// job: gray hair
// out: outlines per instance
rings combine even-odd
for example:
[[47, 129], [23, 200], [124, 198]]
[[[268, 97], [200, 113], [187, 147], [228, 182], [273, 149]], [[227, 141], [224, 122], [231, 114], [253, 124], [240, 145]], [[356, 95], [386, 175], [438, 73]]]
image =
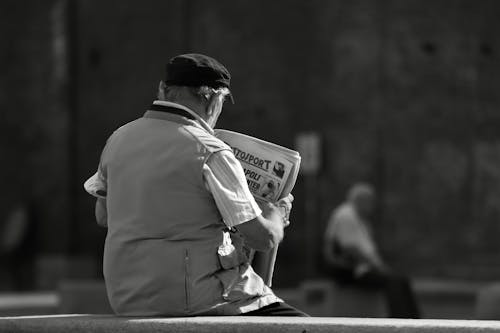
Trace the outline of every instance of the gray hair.
[[164, 93], [165, 99], [174, 102], [180, 99], [185, 96], [186, 90], [192, 95], [197, 97], [201, 99], [209, 100], [214, 97], [222, 100], [226, 96], [230, 94], [229, 88], [223, 87], [215, 89], [211, 87], [205, 86], [198, 87], [176, 86], [165, 86], [165, 90]]

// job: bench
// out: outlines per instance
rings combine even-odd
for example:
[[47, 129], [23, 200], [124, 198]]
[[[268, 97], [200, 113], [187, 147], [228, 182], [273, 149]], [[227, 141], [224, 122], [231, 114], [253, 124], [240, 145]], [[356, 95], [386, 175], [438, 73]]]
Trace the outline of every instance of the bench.
[[[496, 284], [429, 280], [417, 280], [414, 285], [422, 312], [423, 318], [444, 319], [500, 319], [500, 285]], [[102, 280], [67, 280], [61, 282], [57, 291], [8, 294], [0, 294], [0, 316], [38, 315], [79, 313], [112, 314], [111, 309], [107, 300], [104, 284]], [[383, 294], [354, 288], [342, 288], [327, 280], [307, 280], [302, 283], [299, 288], [287, 289], [275, 289], [276, 294], [292, 305], [314, 316], [331, 317], [382, 317], [387, 316]]]
[[[500, 319], [500, 285], [491, 285], [486, 282], [476, 282], [449, 280], [427, 280], [419, 279], [412, 282], [423, 318], [442, 319]], [[368, 317], [372, 318], [387, 317], [388, 313], [383, 294], [379, 291], [353, 287], [340, 286], [328, 279], [305, 280], [297, 290], [277, 290], [277, 294], [290, 303], [312, 315], [317, 316], [358, 317]], [[478, 292], [480, 296], [476, 303]]]
[[418, 279], [414, 281], [413, 286], [424, 318], [443, 319], [476, 319], [475, 310], [477, 295], [482, 288], [489, 284], [486, 282], [477, 282], [453, 280], [432, 280]]
[[490, 320], [500, 320], [500, 283], [492, 283], [482, 288], [477, 295], [477, 299], [475, 313], [475, 318], [479, 319]]
[[208, 333], [217, 332], [237, 332], [241, 333], [252, 332], [280, 333], [285, 332], [311, 333], [316, 332], [356, 333], [360, 332], [381, 333], [403, 332], [436, 333], [446, 332], [463, 333], [479, 333], [500, 332], [500, 323], [492, 321], [436, 320], [418, 320], [351, 318], [329, 318], [319, 317], [315, 318], [285, 317], [203, 317], [181, 318], [121, 318], [105, 315], [56, 315], [52, 316], [10, 317], [0, 318], [0, 332], [22, 333], [41, 332], [64, 333], [69, 332], [124, 333], [147, 332], [190, 332]]
[[25, 315], [29, 315], [34, 313], [42, 315], [57, 313], [60, 304], [60, 299], [58, 294], [54, 292], [31, 292], [33, 293], [24, 292], [22, 293], [0, 293], [0, 316]]

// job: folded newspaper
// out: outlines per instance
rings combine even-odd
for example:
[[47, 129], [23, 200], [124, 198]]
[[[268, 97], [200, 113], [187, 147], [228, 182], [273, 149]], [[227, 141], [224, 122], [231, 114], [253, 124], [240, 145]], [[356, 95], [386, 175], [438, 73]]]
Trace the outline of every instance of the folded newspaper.
[[[295, 184], [300, 166], [301, 158], [298, 152], [289, 149], [275, 144], [242, 134], [226, 130], [215, 130], [215, 135], [231, 147], [236, 157], [242, 165], [250, 190], [256, 199], [271, 202], [276, 202], [290, 194]], [[257, 274], [261, 276], [267, 286], [272, 287], [272, 280], [278, 247], [269, 252], [258, 252], [252, 251], [251, 258], [252, 266]]]
[[299, 170], [301, 158], [299, 153], [290, 149], [243, 134], [226, 130], [216, 129], [214, 135], [231, 147], [236, 157], [243, 167], [250, 191], [256, 199], [272, 202], [276, 202], [290, 194], [295, 184]]

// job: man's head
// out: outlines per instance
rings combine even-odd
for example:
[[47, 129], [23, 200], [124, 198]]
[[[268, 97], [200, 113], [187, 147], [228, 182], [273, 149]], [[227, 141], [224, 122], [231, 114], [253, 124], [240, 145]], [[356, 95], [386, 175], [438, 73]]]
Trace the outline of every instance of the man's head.
[[165, 80], [160, 82], [158, 94], [159, 99], [178, 103], [190, 108], [197, 113], [208, 122], [210, 126], [214, 127], [220, 115], [225, 97], [229, 96], [232, 101], [232, 96], [229, 89], [231, 76], [227, 69], [215, 59], [201, 54], [184, 54], [172, 58], [167, 65]]
[[372, 185], [365, 183], [357, 183], [350, 188], [348, 192], [347, 199], [354, 207], [359, 215], [363, 218], [367, 218], [371, 216], [375, 208], [375, 202], [376, 196], [375, 191]]

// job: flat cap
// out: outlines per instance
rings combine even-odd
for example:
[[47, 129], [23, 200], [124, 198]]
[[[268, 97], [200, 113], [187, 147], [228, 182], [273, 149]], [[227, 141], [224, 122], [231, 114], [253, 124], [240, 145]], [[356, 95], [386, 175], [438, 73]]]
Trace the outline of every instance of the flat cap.
[[211, 87], [215, 89], [223, 87], [229, 88], [231, 76], [228, 70], [219, 62], [213, 58], [202, 54], [191, 53], [179, 55], [171, 59], [166, 66], [166, 73], [165, 82], [167, 85], [190, 86], [194, 87], [207, 86]]

